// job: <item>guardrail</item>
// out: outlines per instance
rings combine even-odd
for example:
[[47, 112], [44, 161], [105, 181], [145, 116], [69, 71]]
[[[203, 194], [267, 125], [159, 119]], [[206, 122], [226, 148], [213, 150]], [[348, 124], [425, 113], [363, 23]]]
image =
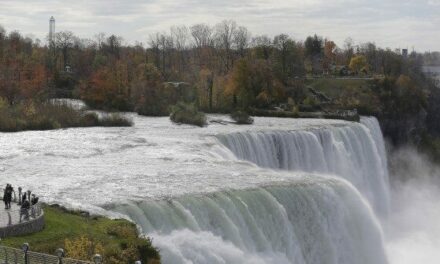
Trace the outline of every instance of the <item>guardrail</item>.
[[[18, 196], [15, 190], [12, 191], [12, 202], [18, 203], [20, 205], [22, 201], [22, 195], [26, 194], [28, 196], [26, 197], [31, 197], [31, 191], [27, 190], [29, 191], [24, 192], [21, 187], [18, 187]], [[0, 200], [3, 200], [4, 188], [0, 188]]]
[[98, 264], [102, 262], [102, 258], [97, 254], [93, 259], [95, 261], [85, 261], [72, 259], [64, 257], [64, 250], [59, 248], [56, 252], [56, 255], [52, 255], [29, 251], [29, 244], [26, 243], [22, 245], [22, 249], [11, 248], [11, 247], [0, 246], [0, 264]]
[[[21, 208], [17, 206], [12, 207], [12, 209], [6, 209], [0, 213], [0, 228], [20, 224], [24, 222], [32, 220], [37, 218], [42, 215], [43, 212], [39, 203], [34, 204], [36, 205], [31, 205], [29, 209]], [[27, 196], [28, 201], [30, 201], [31, 191], [22, 192], [22, 188], [18, 186], [18, 196], [15, 191], [15, 189], [12, 193], [12, 201], [13, 205], [22, 205], [23, 194]], [[4, 189], [0, 189], [0, 200], [3, 200]]]
[[42, 215], [43, 213], [40, 203], [38, 203], [30, 207], [30, 209], [23, 209], [25, 208], [7, 210], [3, 211], [0, 215], [0, 228], [2, 227], [6, 227], [15, 225], [19, 224], [36, 219]]
[[[14, 191], [12, 194], [11, 205], [9, 209], [0, 209], [0, 238], [2, 238], [27, 234], [37, 232], [44, 228], [44, 213], [42, 209], [40, 204], [35, 200], [29, 199], [31, 196], [31, 191], [22, 192], [22, 188], [18, 188], [18, 196]], [[29, 208], [22, 208], [21, 206], [24, 194], [26, 194], [26, 198], [32, 202], [36, 202], [36, 204], [32, 205], [29, 204]], [[4, 195], [1, 195], [0, 200], [2, 200]], [[2, 194], [4, 193], [4, 190], [0, 189]]]
[[[68, 258], [65, 257], [65, 251], [61, 248], [57, 249], [54, 255], [47, 254], [35, 252], [30, 251], [30, 247], [28, 243], [24, 243], [21, 249], [13, 248], [12, 247], [0, 246], [0, 264], [100, 264], [104, 261], [100, 254], [95, 254], [92, 259], [92, 261], [87, 261]], [[137, 261], [133, 264], [142, 264], [141, 261]]]

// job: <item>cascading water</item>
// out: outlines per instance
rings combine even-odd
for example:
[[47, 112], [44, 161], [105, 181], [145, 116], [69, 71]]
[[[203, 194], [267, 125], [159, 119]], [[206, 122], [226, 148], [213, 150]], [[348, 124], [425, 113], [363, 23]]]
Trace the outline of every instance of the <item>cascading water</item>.
[[[382, 238], [381, 229], [369, 204], [382, 216], [387, 213], [389, 200], [387, 168], [382, 136], [376, 120], [372, 118], [361, 118], [364, 125], [355, 123], [312, 130], [243, 132], [219, 135], [218, 140], [240, 159], [247, 160], [265, 168], [307, 172], [309, 176], [293, 176], [290, 183], [240, 190], [223, 191], [199, 195], [193, 194], [167, 200], [155, 200], [117, 205], [111, 209], [127, 215], [141, 226], [143, 232], [154, 238], [154, 244], [160, 248], [164, 263], [282, 263], [327, 264], [387, 263]], [[368, 199], [363, 199], [362, 194]]]
[[354, 123], [349, 126], [339, 126], [322, 129], [291, 131], [243, 132], [222, 135], [218, 136], [219, 140], [235, 154], [237, 158], [250, 161], [262, 167], [277, 169], [335, 175], [349, 181], [365, 196], [380, 215], [386, 215], [389, 209], [389, 190], [387, 166], [383, 140], [379, 125], [375, 118], [362, 118], [363, 125]]
[[118, 217], [122, 214], [136, 222], [145, 234], [153, 238], [153, 244], [160, 248], [164, 264], [192, 263], [196, 264], [235, 263], [374, 264], [386, 263], [381, 231], [374, 213], [380, 216], [386, 215], [388, 199], [388, 180], [384, 148], [377, 121], [373, 119], [362, 119], [362, 124], [335, 120], [256, 118], [253, 126], [245, 126], [212, 124], [204, 128], [171, 124], [168, 118], [151, 118], [132, 115], [136, 126], [129, 128], [85, 128], [0, 134], [0, 172], [6, 177], [0, 177], [1, 185], [11, 182], [15, 186], [25, 186], [41, 194], [41, 200]]
[[142, 227], [142, 230], [153, 237], [155, 245], [160, 248], [164, 263], [261, 263], [294, 264], [317, 263], [321, 264], [386, 263], [379, 225], [375, 222], [371, 211], [357, 191], [344, 181], [333, 179], [328, 179], [317, 177], [313, 179], [297, 179], [295, 183], [281, 186], [271, 186], [248, 190], [228, 191], [199, 196], [190, 195], [168, 201], [151, 201], [120, 206], [113, 209], [129, 216]]

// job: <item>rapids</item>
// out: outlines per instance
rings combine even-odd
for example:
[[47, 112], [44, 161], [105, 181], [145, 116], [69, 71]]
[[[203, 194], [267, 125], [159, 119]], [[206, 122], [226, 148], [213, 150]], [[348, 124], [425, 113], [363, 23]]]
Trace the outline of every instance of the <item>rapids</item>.
[[[137, 223], [144, 234], [151, 236], [155, 244], [160, 248], [164, 263], [305, 263], [310, 264], [335, 263], [387, 263], [381, 228], [376, 216], [385, 217], [389, 209], [389, 191], [385, 152], [379, 126], [374, 118], [362, 118], [362, 124], [335, 120], [256, 118], [253, 126], [244, 126], [212, 124], [206, 128], [170, 124], [169, 118], [150, 118], [130, 114], [136, 125], [130, 128], [85, 128], [0, 134], [0, 184], [10, 183], [31, 188], [46, 202], [54, 202], [116, 217], [125, 217]], [[209, 118], [226, 118], [221, 115]]]

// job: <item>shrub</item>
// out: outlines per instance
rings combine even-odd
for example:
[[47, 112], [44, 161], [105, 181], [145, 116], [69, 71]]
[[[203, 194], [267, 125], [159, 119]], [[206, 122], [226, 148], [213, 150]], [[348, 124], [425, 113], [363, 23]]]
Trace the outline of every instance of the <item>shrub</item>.
[[82, 118], [82, 123], [83, 125], [88, 127], [97, 126], [99, 123], [99, 118], [97, 114], [95, 113], [86, 113]]
[[231, 115], [230, 115], [233, 120], [236, 121], [237, 124], [253, 124], [254, 120], [252, 117], [250, 117], [248, 113], [243, 111], [234, 111], [236, 112], [232, 112]]
[[110, 127], [123, 127], [132, 126], [133, 124], [132, 120], [130, 120], [116, 113], [111, 113], [113, 114], [107, 115], [105, 116], [100, 119], [99, 120], [99, 126]]
[[187, 124], [194, 125], [202, 127], [206, 125], [207, 124], [207, 120], [206, 116], [203, 112], [199, 112], [195, 105], [193, 104], [188, 104], [181, 102], [178, 103], [170, 108], [171, 112], [170, 118], [174, 123], [183, 124]]
[[106, 115], [100, 118], [96, 113], [74, 109], [68, 105], [60, 104], [54, 104], [45, 102], [29, 101], [24, 101], [14, 105], [5, 104], [0, 100], [0, 131], [5, 132], [14, 132], [26, 130], [46, 130], [71, 127], [114, 126], [132, 126], [132, 121], [118, 114], [114, 114]]

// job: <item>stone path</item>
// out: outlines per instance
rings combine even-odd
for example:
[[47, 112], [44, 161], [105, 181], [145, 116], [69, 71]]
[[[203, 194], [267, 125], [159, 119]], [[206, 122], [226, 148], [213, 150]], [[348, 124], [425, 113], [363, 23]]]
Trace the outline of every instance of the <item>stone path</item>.
[[1, 202], [0, 207], [0, 228], [3, 227], [8, 227], [6, 226], [14, 225], [20, 223], [20, 207], [19, 205], [15, 203], [11, 203], [11, 209], [6, 210], [4, 206], [4, 205], [3, 201], [0, 201]]

